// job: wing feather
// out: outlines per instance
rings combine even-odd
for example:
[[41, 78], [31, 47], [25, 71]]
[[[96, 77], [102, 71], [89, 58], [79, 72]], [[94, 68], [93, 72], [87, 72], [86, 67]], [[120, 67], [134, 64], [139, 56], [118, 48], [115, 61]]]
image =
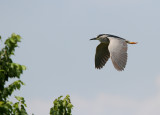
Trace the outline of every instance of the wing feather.
[[110, 56], [109, 50], [108, 49], [108, 45], [110, 45], [105, 43], [101, 43], [97, 46], [96, 50], [95, 59], [95, 68], [100, 69], [105, 65], [108, 60]]
[[125, 39], [110, 37], [107, 38], [110, 40], [110, 43], [108, 47], [110, 54], [112, 62], [115, 68], [119, 71], [125, 70], [123, 69], [125, 68], [127, 61], [127, 44], [125, 40]]

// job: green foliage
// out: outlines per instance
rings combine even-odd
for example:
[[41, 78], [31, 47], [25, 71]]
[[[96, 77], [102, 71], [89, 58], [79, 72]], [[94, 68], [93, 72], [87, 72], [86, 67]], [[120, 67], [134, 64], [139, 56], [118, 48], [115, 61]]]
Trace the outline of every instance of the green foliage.
[[[14, 97], [19, 101], [15, 103], [14, 104], [8, 100], [8, 97], [12, 95], [12, 94], [15, 90], [20, 89], [21, 85], [25, 85], [24, 84], [21, 80], [18, 80], [9, 85], [5, 87], [6, 82], [10, 79], [8, 78], [17, 78], [19, 79], [21, 74], [23, 73], [23, 70], [26, 70], [26, 67], [23, 65], [18, 64], [13, 62], [11, 58], [12, 55], [14, 55], [15, 48], [18, 47], [18, 42], [22, 41], [21, 40], [21, 38], [19, 35], [13, 34], [5, 41], [5, 47], [1, 49], [0, 54], [0, 113], [3, 115], [27, 115], [25, 108], [26, 106], [25, 102], [23, 97]], [[0, 35], [0, 39], [1, 41], [1, 37]]]
[[12, 95], [10, 94], [12, 94], [14, 90], [19, 89], [20, 89], [21, 85], [25, 85], [24, 84], [21, 80], [18, 80], [14, 82], [8, 86], [4, 88], [2, 96], [2, 97], [5, 101], [7, 97], [10, 96]]
[[13, 103], [9, 101], [3, 102], [5, 101], [0, 101], [0, 113], [3, 115], [28, 115], [25, 109], [25, 107], [27, 107], [25, 103], [25, 101], [23, 97], [21, 97], [15, 96], [15, 98], [19, 101], [13, 104]]
[[58, 99], [55, 99], [53, 103], [54, 105], [50, 110], [50, 115], [73, 115], [71, 114], [71, 110], [73, 107], [72, 103], [71, 105], [70, 97], [68, 94], [63, 100], [61, 99], [63, 96], [58, 97]]
[[19, 101], [13, 104], [13, 106], [14, 110], [13, 108], [13, 114], [16, 115], [27, 115], [27, 113], [25, 109], [25, 107], [27, 107], [25, 103], [25, 101], [23, 97], [21, 97], [15, 96], [15, 98]]
[[[8, 100], [8, 97], [11, 96], [14, 91], [18, 89], [19, 91], [21, 87], [21, 85], [24, 85], [24, 83], [20, 80], [15, 81], [9, 85], [7, 86], [5, 86], [7, 81], [10, 79], [15, 78], [21, 79], [20, 78], [20, 76], [26, 68], [24, 65], [21, 65], [13, 62], [11, 58], [12, 55], [14, 55], [15, 48], [19, 46], [18, 45], [17, 43], [21, 41], [21, 37], [19, 35], [13, 34], [4, 42], [5, 47], [0, 50], [0, 115], [28, 115], [25, 109], [26, 106], [24, 98], [22, 97], [15, 96], [15, 97], [17, 100], [16, 104]], [[72, 115], [71, 112], [71, 108], [72, 110], [73, 106], [70, 101], [70, 96], [68, 95], [62, 100], [62, 98], [61, 100], [62, 96], [58, 97], [58, 99], [55, 99], [54, 103], [53, 101], [54, 106], [50, 109], [50, 115]], [[0, 39], [1, 41], [1, 37], [0, 35]]]

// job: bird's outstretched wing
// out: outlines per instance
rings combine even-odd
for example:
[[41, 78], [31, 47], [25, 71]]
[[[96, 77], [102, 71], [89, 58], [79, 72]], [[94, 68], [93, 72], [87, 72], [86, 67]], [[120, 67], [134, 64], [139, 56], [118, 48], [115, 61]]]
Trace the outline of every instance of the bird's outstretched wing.
[[95, 60], [95, 68], [100, 69], [103, 67], [108, 60], [110, 56], [110, 54], [108, 48], [108, 44], [104, 43], [100, 43], [97, 47], [96, 49]]
[[107, 38], [110, 40], [110, 43], [108, 47], [110, 54], [111, 59], [114, 66], [118, 71], [120, 71], [124, 70], [125, 67], [127, 62], [127, 44], [125, 39], [110, 37]]

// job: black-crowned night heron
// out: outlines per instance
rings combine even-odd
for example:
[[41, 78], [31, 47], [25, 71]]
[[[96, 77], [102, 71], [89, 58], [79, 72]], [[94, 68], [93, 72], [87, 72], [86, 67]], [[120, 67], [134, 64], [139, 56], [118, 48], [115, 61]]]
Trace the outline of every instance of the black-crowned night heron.
[[124, 70], [125, 67], [127, 62], [127, 43], [130, 44], [135, 44], [138, 42], [131, 42], [120, 37], [108, 34], [101, 34], [99, 35], [95, 38], [89, 40], [99, 40], [101, 43], [97, 46], [96, 50], [95, 59], [95, 68], [100, 69], [104, 66], [110, 57], [111, 57], [112, 62], [116, 70], [120, 71]]

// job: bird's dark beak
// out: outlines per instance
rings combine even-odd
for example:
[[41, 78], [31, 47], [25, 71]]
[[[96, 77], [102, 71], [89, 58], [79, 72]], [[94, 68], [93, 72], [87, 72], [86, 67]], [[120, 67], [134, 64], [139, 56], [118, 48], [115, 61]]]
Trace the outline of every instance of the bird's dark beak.
[[91, 38], [93, 39], [89, 39], [92, 40], [97, 40], [97, 38]]

